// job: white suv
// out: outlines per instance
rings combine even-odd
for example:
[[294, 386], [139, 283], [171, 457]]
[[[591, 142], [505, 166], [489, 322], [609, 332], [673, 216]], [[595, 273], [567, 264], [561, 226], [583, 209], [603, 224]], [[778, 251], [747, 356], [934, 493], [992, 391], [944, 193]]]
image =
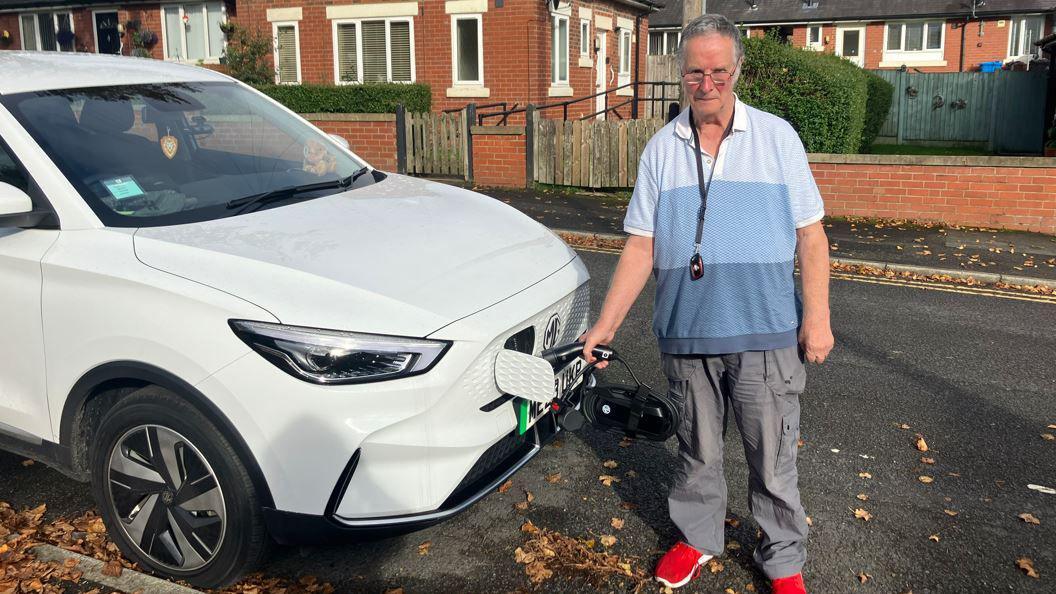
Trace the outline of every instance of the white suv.
[[282, 542], [316, 540], [331, 533], [435, 523], [465, 509], [526, 463], [558, 429], [551, 416], [497, 389], [495, 357], [503, 348], [534, 354], [585, 331], [589, 304], [587, 271], [578, 256], [551, 232], [500, 202], [469, 191], [373, 170], [340, 143], [250, 87], [208, 70], [149, 60], [90, 55], [0, 52], [0, 443], [2, 447], [47, 462], [75, 479], [89, 480], [108, 529], [125, 555], [153, 571], [203, 586], [227, 585], [259, 559], [268, 535]]

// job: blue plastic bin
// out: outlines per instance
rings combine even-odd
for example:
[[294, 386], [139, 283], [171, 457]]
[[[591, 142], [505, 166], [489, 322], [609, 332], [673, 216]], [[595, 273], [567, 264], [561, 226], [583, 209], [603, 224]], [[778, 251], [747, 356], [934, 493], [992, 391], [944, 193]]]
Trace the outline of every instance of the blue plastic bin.
[[996, 61], [984, 62], [980, 64], [980, 71], [983, 73], [993, 73], [1001, 70], [1003, 64], [1001, 60]]

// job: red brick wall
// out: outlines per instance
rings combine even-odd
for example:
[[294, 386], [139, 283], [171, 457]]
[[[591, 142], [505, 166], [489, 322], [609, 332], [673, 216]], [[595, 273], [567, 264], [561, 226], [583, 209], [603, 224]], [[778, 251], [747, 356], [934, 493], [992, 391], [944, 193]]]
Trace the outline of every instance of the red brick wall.
[[[372, 166], [382, 171], [393, 172], [397, 171], [395, 123], [394, 119], [388, 120], [388, 115], [382, 115], [387, 121], [343, 121], [335, 118], [343, 117], [347, 114], [307, 114], [306, 118], [325, 132], [342, 136], [349, 142], [351, 150], [364, 159]], [[372, 116], [377, 114], [351, 114], [353, 115]], [[522, 167], [522, 181], [524, 176]]]
[[[419, 14], [413, 18], [416, 81], [431, 85], [434, 111], [461, 107], [471, 102], [485, 104], [506, 101], [509, 106], [560, 102], [571, 98], [547, 96], [551, 78], [550, 57], [550, 14], [544, 3], [537, 0], [505, 0], [503, 8], [495, 8], [495, 0], [489, 0], [487, 12], [482, 15], [484, 85], [491, 92], [488, 98], [448, 98], [446, 92], [452, 85], [451, 44], [451, 15], [446, 14], [444, 0], [419, 0]], [[240, 4], [237, 16], [230, 19], [251, 29], [259, 29], [270, 36], [272, 28], [265, 15], [268, 8], [302, 7], [299, 31], [302, 81], [306, 83], [334, 83], [333, 33], [331, 20], [326, 19], [325, 8], [333, 0], [259, 0]], [[593, 15], [611, 16], [615, 27], [615, 16], [634, 19], [632, 10], [609, 0], [573, 0], [569, 21], [569, 82], [577, 98], [595, 93], [595, 70], [579, 66], [579, 7], [593, 9]], [[641, 79], [647, 79], [645, 53], [647, 45], [647, 20], [643, 19], [640, 30], [634, 41], [641, 56]], [[615, 30], [607, 33], [607, 50], [614, 73], [618, 65], [618, 44]], [[594, 111], [593, 102], [584, 102], [570, 109], [569, 117], [585, 115]], [[545, 111], [544, 117], [561, 117], [561, 109]], [[615, 77], [608, 89], [618, 85]], [[591, 37], [596, 31], [592, 20]]]
[[12, 50], [21, 49], [21, 44], [18, 14], [6, 13], [0, 15], [0, 33], [7, 30], [11, 39], [7, 42], [0, 41], [0, 50]]
[[[937, 221], [952, 224], [1004, 228], [1056, 234], [1056, 159], [1049, 167], [920, 165], [831, 163], [817, 162], [815, 156], [810, 164], [830, 215], [838, 215]], [[1010, 163], [1017, 163], [1017, 159], [1006, 159]]]
[[513, 187], [526, 187], [526, 139], [524, 133], [513, 135], [497, 135], [477, 134], [473, 135], [473, 156], [474, 184]]

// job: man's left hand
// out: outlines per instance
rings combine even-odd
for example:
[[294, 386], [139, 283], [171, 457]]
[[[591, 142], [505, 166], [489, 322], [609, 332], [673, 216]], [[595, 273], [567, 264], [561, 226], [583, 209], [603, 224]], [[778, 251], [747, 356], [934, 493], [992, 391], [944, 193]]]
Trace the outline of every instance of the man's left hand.
[[802, 348], [807, 362], [822, 364], [834, 346], [834, 339], [829, 322], [825, 320], [810, 320], [804, 319], [799, 332], [799, 342]]

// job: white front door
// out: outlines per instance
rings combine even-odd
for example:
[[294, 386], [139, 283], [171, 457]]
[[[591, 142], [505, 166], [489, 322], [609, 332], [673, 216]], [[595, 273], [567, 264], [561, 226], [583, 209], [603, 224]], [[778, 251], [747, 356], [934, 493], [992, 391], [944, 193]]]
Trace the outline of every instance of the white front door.
[[[596, 46], [595, 61], [594, 65], [596, 74], [596, 84], [595, 93], [601, 93], [606, 90], [607, 84], [607, 74], [608, 70], [607, 57], [606, 30], [598, 30], [596, 34]], [[606, 97], [603, 95], [598, 95], [595, 100], [595, 111], [600, 112], [605, 109]], [[605, 114], [601, 113], [596, 118], [600, 120], [605, 119]]]
[[866, 30], [865, 26], [837, 26], [836, 37], [836, 55], [844, 57], [860, 67], [864, 67], [865, 40]]

